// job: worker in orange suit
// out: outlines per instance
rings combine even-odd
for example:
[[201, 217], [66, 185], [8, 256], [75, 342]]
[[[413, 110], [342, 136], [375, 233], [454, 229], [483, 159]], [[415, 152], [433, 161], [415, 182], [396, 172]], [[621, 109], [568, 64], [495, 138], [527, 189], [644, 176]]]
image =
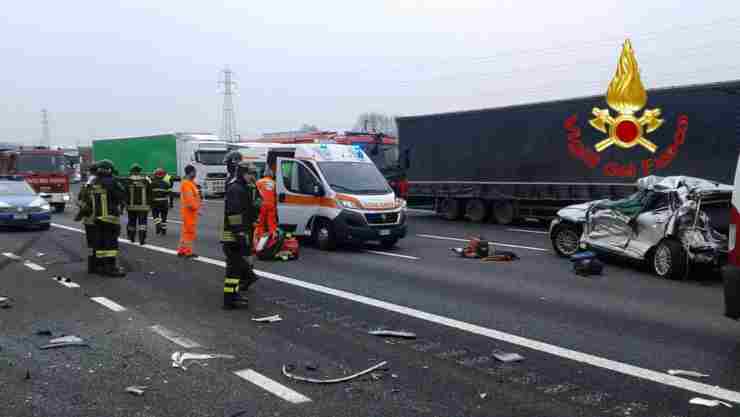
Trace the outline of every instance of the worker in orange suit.
[[193, 243], [196, 237], [197, 220], [201, 206], [201, 198], [195, 183], [196, 171], [192, 165], [185, 166], [185, 178], [182, 183], [180, 188], [181, 204], [181, 215], [182, 223], [180, 244], [177, 251], [178, 256], [191, 258], [196, 256], [193, 252]]
[[276, 189], [276, 184], [274, 179], [275, 165], [274, 162], [265, 172], [263, 177], [255, 183], [261, 199], [261, 204], [258, 223], [254, 233], [258, 239], [267, 233], [273, 238], [277, 229], [277, 212]]

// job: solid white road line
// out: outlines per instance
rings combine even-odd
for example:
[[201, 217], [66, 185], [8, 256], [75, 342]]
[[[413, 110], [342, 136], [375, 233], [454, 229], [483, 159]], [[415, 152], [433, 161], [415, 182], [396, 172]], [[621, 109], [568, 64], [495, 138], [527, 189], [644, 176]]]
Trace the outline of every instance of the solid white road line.
[[92, 297], [91, 300], [104, 306], [115, 312], [119, 312], [127, 310], [126, 309], [126, 308], [115, 302], [105, 297]]
[[246, 369], [234, 372], [238, 376], [260, 387], [285, 400], [291, 403], [296, 404], [311, 402], [311, 399], [251, 369]]
[[[258, 275], [265, 278], [302, 288], [371, 306], [437, 324], [549, 354], [563, 358], [645, 380], [736, 403], [740, 403], [740, 392], [730, 390], [651, 370], [585, 353], [530, 339], [439, 315], [368, 297], [263, 271], [254, 270]], [[225, 262], [209, 258], [199, 257], [194, 261], [225, 267]], [[155, 249], [166, 254], [176, 252], [165, 248]], [[63, 226], [62, 228], [82, 233], [82, 230]], [[453, 238], [444, 238], [448, 240]]]
[[163, 337], [180, 346], [187, 349], [191, 349], [201, 347], [200, 344], [186, 337], [180, 335], [175, 332], [168, 329], [163, 326], [159, 325], [149, 326], [149, 329]]
[[[550, 251], [547, 249], [527, 246], [512, 244], [497, 242], [490, 242], [495, 246], [499, 246], [506, 247], [523, 249], [535, 251], [546, 252]], [[456, 238], [440, 236], [425, 234], [417, 234], [418, 237], [426, 238], [431, 239], [453, 241], [466, 243], [470, 241], [467, 239]]]
[[395, 257], [406, 259], [414, 260], [418, 260], [421, 258], [412, 256], [393, 253], [380, 251], [370, 250], [364, 250], [364, 252], [380, 255], [390, 256]]
[[20, 260], [21, 258], [21, 257], [12, 253], [4, 252], [6, 253], [3, 253], [4, 256], [10, 259], [16, 260]]
[[514, 228], [510, 228], [506, 230], [508, 231], [517, 232], [528, 233], [537, 234], [548, 235], [549, 233], [550, 232], [537, 230], [520, 229]]
[[44, 271], [45, 269], [44, 267], [39, 265], [32, 262], [27, 261], [23, 264], [27, 267], [35, 271]]

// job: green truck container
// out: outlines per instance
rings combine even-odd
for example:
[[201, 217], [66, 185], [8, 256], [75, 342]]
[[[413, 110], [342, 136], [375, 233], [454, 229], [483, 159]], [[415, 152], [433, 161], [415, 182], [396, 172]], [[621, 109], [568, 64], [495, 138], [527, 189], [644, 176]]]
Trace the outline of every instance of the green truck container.
[[[184, 169], [188, 164], [193, 165], [198, 173], [196, 181], [205, 196], [222, 195], [224, 191], [225, 181], [227, 175], [225, 166], [222, 162], [224, 157], [228, 150], [228, 144], [212, 134], [190, 133], [168, 133], [156, 135], [133, 137], [105, 138], [94, 139], [92, 143], [93, 158], [97, 161], [105, 159], [111, 160], [121, 175], [127, 175], [130, 167], [135, 163], [141, 165], [145, 174], [150, 175], [158, 168], [163, 168], [169, 174], [177, 178], [184, 176]], [[175, 192], [179, 192], [179, 182], [175, 182]]]

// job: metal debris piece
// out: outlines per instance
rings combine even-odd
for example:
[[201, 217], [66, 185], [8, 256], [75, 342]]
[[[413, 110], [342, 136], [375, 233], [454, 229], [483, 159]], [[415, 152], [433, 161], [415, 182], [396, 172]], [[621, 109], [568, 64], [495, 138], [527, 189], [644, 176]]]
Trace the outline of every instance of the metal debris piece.
[[480, 393], [479, 396], [481, 399], [486, 399], [488, 396], [488, 394], [486, 393]]
[[127, 392], [137, 396], [143, 396], [145, 391], [148, 387], [149, 386], [130, 386], [125, 389], [125, 392]]
[[717, 400], [705, 399], [706, 398], [694, 397], [689, 402], [690, 404], [701, 405], [709, 407], [715, 407], [721, 405], [730, 408], [734, 408], [731, 404], [721, 401]]
[[60, 343], [48, 344], [40, 347], [41, 350], [66, 347], [79, 346], [89, 347], [89, 344], [88, 344], [84, 342], [72, 342], [70, 343]]
[[45, 253], [38, 252], [36, 256], [39, 257], [41, 257], [45, 255]]
[[0, 308], [4, 309], [8, 309], [12, 307], [11, 301], [9, 297], [0, 297]]
[[343, 382], [351, 380], [363, 375], [370, 373], [380, 368], [384, 367], [388, 363], [384, 361], [367, 369], [345, 377], [330, 379], [323, 380], [299, 376], [291, 373], [288, 371], [289, 367], [288, 365], [284, 365], [282, 369], [283, 374], [287, 377], [299, 381], [320, 384], [329, 384]]
[[412, 332], [402, 331], [389, 330], [379, 329], [375, 329], [377, 330], [372, 330], [367, 333], [369, 334], [377, 336], [397, 337], [401, 338], [414, 339], [416, 338], [416, 334]]
[[66, 336], [58, 338], [53, 339], [49, 341], [50, 344], [65, 343], [75, 343], [84, 342], [82, 341], [84, 340], [77, 336], [69, 335], [71, 336]]
[[282, 318], [277, 314], [275, 315], [258, 318], [252, 318], [253, 321], [262, 323], [265, 322], [270, 323], [282, 321]]
[[224, 354], [204, 354], [181, 352], [178, 351], [173, 353], [171, 357], [172, 361], [172, 367], [181, 369], [186, 370], [185, 361], [190, 360], [203, 360], [220, 358], [227, 359], [232, 359], [236, 358], [232, 355]]
[[681, 370], [680, 370], [671, 369], [666, 372], [671, 375], [678, 375], [694, 377], [701, 378], [705, 377], [709, 377], [711, 375], [700, 373], [695, 371]]
[[500, 361], [507, 363], [511, 362], [515, 362], [524, 360], [523, 356], [516, 353], [512, 353], [499, 351], [494, 351], [493, 356]]

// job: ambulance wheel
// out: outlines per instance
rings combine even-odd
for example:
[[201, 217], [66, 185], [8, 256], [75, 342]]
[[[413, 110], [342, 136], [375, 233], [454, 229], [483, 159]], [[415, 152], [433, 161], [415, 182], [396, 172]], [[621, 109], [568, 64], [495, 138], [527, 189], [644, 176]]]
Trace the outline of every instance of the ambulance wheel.
[[652, 268], [655, 274], [662, 278], [666, 278], [674, 280], [682, 280], [685, 276], [687, 268], [687, 258], [684, 249], [678, 241], [667, 239], [661, 242], [652, 252], [650, 259]]
[[397, 243], [399, 239], [394, 237], [395, 238], [390, 238], [382, 239], [380, 242], [382, 248], [387, 249], [392, 249]]
[[336, 249], [336, 242], [335, 233], [332, 225], [328, 220], [321, 219], [318, 223], [317, 227], [314, 228], [314, 240], [319, 248], [320, 249], [326, 251], [331, 251]]

